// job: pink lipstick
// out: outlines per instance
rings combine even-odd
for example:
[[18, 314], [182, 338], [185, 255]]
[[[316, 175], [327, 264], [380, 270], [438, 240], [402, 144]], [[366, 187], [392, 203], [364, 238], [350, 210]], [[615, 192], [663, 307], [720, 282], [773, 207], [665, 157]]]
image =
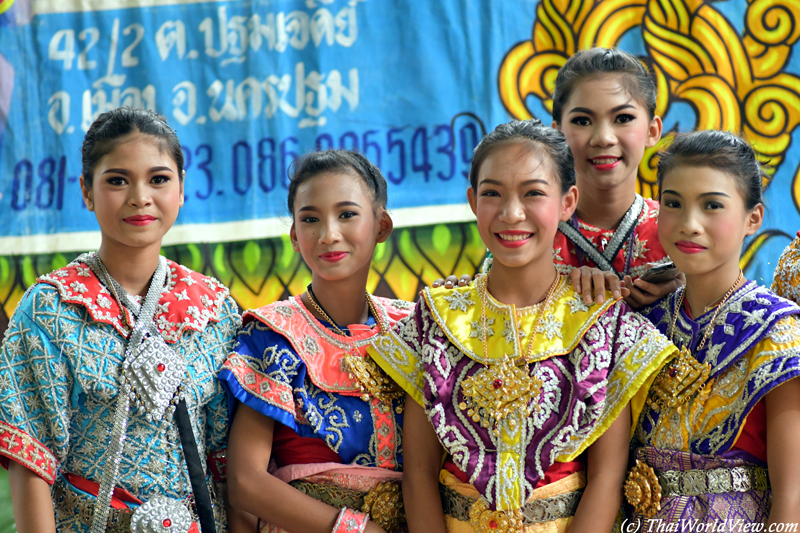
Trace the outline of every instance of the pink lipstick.
[[[588, 160], [594, 168], [600, 171], [606, 171], [611, 170], [617, 166], [621, 161], [621, 157], [602, 156]], [[601, 163], [597, 161], [603, 161]]]
[[699, 253], [706, 250], [706, 247], [687, 241], [679, 241], [675, 243], [676, 248], [683, 253], [688, 254], [692, 254]]
[[349, 254], [346, 252], [326, 252], [328, 253], [320, 254], [320, 258], [328, 262], [337, 262], [345, 258]]
[[145, 226], [151, 223], [157, 219], [150, 215], [137, 215], [129, 217], [122, 219], [127, 223], [136, 226]]

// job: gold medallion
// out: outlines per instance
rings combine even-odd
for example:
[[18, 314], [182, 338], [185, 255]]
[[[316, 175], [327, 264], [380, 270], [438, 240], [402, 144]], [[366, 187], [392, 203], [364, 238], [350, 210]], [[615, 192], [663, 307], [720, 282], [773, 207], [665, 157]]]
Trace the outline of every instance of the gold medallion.
[[661, 370], [655, 379], [648, 395], [647, 404], [655, 410], [668, 410], [682, 405], [689, 401], [694, 395], [704, 387], [711, 371], [711, 365], [707, 363], [701, 363], [694, 358], [687, 348], [683, 347], [678, 355], [667, 365]]
[[[519, 412], [525, 417], [535, 410], [540, 409], [536, 400], [541, 392], [542, 382], [529, 374], [527, 365], [520, 367], [509, 356], [505, 356], [499, 363], [481, 369], [463, 382], [462, 389], [466, 401], [459, 406], [463, 409], [467, 409], [467, 414], [484, 428], [491, 429], [495, 436], [499, 436], [498, 424], [512, 413]], [[516, 423], [512, 418], [509, 424], [513, 428]]]
[[524, 526], [522, 511], [518, 509], [505, 511], [501, 510], [491, 510], [486, 502], [483, 498], [480, 498], [470, 506], [469, 519], [475, 533], [509, 533], [522, 531]]
[[635, 465], [630, 471], [624, 486], [624, 491], [626, 499], [631, 506], [633, 506], [635, 512], [649, 518], [654, 517], [661, 508], [660, 504], [661, 500], [661, 487], [657, 477], [652, 467], [637, 460]]
[[392, 532], [398, 529], [406, 521], [403, 501], [401, 491], [401, 486], [397, 483], [388, 481], [386, 482], [381, 482], [366, 494], [361, 511], [370, 515], [370, 519], [372, 520], [387, 532]]

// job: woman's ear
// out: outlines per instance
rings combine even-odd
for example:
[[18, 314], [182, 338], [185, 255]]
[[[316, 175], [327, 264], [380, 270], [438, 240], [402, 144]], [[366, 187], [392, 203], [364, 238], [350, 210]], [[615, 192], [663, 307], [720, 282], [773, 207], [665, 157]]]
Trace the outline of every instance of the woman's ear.
[[477, 199], [475, 190], [470, 186], [467, 190], [467, 196], [470, 207], [473, 213], [477, 216]]
[[381, 243], [385, 242], [389, 237], [393, 230], [393, 220], [385, 208], [380, 208], [380, 212], [378, 214], [378, 231], [376, 237], [376, 242]]
[[291, 225], [289, 234], [292, 245], [293, 250], [296, 252], [300, 252], [295, 225], [294, 220]]
[[560, 217], [560, 221], [567, 221], [573, 214], [577, 206], [578, 196], [578, 189], [574, 184], [562, 197], [562, 205]]
[[760, 228], [763, 222], [764, 212], [764, 205], [759, 202], [754, 208], [747, 217], [746, 222], [746, 235], [752, 235], [756, 233]]
[[79, 179], [80, 186], [84, 203], [85, 203], [87, 210], [94, 211], [94, 205], [92, 195], [92, 189], [86, 185], [83, 174]]
[[647, 138], [645, 146], [649, 148], [655, 146], [661, 138], [663, 126], [662, 119], [656, 114], [651, 121], [649, 126]]

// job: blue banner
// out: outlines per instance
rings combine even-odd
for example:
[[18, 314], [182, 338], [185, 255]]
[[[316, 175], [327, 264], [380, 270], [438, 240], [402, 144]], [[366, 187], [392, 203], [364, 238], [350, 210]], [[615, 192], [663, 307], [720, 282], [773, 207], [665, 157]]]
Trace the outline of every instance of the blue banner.
[[[381, 167], [390, 184], [390, 208], [463, 204], [471, 153], [487, 127], [510, 118], [497, 95], [496, 67], [510, 47], [529, 32], [535, 6], [533, 1], [492, 3], [449, 1], [436, 2], [363, 0], [269, 1], [182, 3], [103, 11], [31, 12], [25, 21], [23, 0], [18, 0], [0, 28], [0, 130], [0, 212], [11, 214], [0, 227], [0, 237], [96, 231], [94, 217], [83, 208], [79, 188], [80, 148], [85, 131], [101, 112], [124, 104], [162, 112], [177, 130], [186, 156], [186, 202], [177, 224], [211, 224], [285, 217], [286, 170], [295, 157], [317, 148], [351, 148], [360, 150]], [[33, 6], [64, 6], [71, 2], [33, 2]]]

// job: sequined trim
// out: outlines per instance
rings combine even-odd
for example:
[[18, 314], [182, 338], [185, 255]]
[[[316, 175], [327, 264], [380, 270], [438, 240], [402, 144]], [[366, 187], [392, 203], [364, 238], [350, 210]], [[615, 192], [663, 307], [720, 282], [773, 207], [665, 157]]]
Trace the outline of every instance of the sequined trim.
[[[372, 412], [373, 426], [373, 433], [376, 439], [376, 456], [377, 466], [394, 470], [398, 468], [397, 454], [399, 446], [400, 438], [395, 416], [391, 405], [372, 397], [369, 401], [370, 408]], [[403, 402], [403, 398], [399, 401]]]
[[[538, 327], [535, 340], [537, 344], [532, 351], [536, 355], [530, 361], [539, 361], [572, 352], [589, 329], [614, 305], [615, 300], [609, 297], [602, 305], [587, 306], [576, 293], [570, 279], [562, 276], [563, 282], [553, 296], [553, 310], [564, 310], [560, 316], [550, 312]], [[427, 287], [422, 291], [425, 301], [434, 319], [450, 342], [469, 358], [485, 364], [481, 349], [481, 337], [466, 329], [467, 325], [477, 325], [480, 320], [480, 286], [474, 281], [464, 288], [444, 289], [432, 289]], [[489, 296], [486, 307], [488, 316], [487, 325], [490, 329], [487, 333], [489, 359], [502, 359], [506, 353], [513, 359], [521, 357], [522, 353], [517, 353], [523, 343], [513, 342], [513, 335], [520, 335], [516, 321], [507, 319], [515, 314], [513, 306], [500, 303]], [[536, 315], [521, 309], [522, 319], [531, 318]], [[500, 330], [501, 320], [505, 329]]]
[[288, 384], [277, 381], [262, 373], [255, 371], [245, 360], [242, 356], [233, 352], [225, 362], [222, 368], [231, 371], [240, 385], [251, 394], [267, 403], [285, 411], [295, 418], [297, 414], [291, 388]]
[[31, 470], [52, 485], [55, 481], [57, 460], [51, 451], [40, 442], [24, 432], [0, 420], [0, 453]]
[[[261, 308], [247, 311], [244, 316], [245, 325], [248, 320], [257, 319], [287, 339], [306, 366], [310, 378], [317, 387], [326, 392], [354, 395], [362, 395], [359, 383], [339, 364], [330, 363], [342, 359], [344, 354], [357, 350], [362, 357], [366, 357], [366, 348], [375, 338], [380, 331], [377, 323], [371, 330], [346, 337], [331, 332], [326, 328], [305, 308], [300, 297], [296, 296], [284, 301], [277, 302]], [[380, 312], [383, 323], [390, 327], [398, 320], [408, 314], [408, 310], [393, 304], [394, 300], [377, 297], [372, 297], [376, 308]]]
[[[160, 297], [154, 321], [159, 331], [166, 341], [172, 343], [177, 342], [186, 329], [203, 332], [210, 321], [219, 322], [225, 301], [229, 295], [228, 289], [215, 279], [195, 272], [167, 259], [168, 274], [167, 281]], [[85, 307], [93, 320], [111, 325], [125, 337], [131, 333], [122, 316], [122, 311], [117, 303], [91, 269], [86, 262], [92, 254], [84, 254], [65, 267], [40, 277], [37, 282], [51, 285], [57, 288], [63, 301]], [[133, 322], [127, 309], [123, 311], [128, 313], [128, 323]]]

